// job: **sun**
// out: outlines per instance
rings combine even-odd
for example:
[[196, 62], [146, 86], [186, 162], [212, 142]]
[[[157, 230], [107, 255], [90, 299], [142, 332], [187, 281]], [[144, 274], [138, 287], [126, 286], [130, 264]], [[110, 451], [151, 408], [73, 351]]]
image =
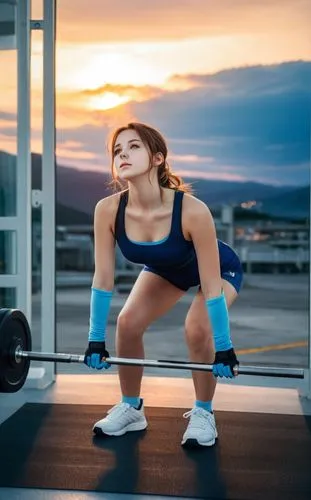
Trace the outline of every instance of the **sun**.
[[122, 96], [114, 92], [105, 92], [105, 93], [98, 95], [90, 97], [88, 101], [88, 107], [94, 110], [108, 110], [128, 102], [132, 99], [128, 96]]

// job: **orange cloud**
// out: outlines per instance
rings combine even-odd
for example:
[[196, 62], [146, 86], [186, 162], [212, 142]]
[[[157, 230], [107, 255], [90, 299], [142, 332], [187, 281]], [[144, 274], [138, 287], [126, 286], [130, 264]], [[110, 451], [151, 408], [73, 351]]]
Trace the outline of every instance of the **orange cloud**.
[[162, 94], [164, 92], [161, 88], [148, 85], [143, 86], [125, 85], [110, 84], [106, 84], [101, 87], [89, 90], [85, 90], [79, 93], [79, 95], [86, 98], [101, 95], [107, 92], [117, 94], [121, 96], [130, 96], [133, 100], [137, 101], [141, 101], [150, 99]]
[[98, 88], [92, 89], [87, 89], [80, 91], [59, 91], [57, 94], [57, 105], [59, 110], [62, 108], [83, 115], [85, 109], [89, 114], [89, 109], [100, 110], [105, 108], [100, 106], [96, 107], [95, 103], [96, 99], [105, 98], [105, 96], [114, 95], [121, 98], [126, 98], [126, 101], [119, 103], [121, 104], [132, 101], [141, 102], [157, 97], [163, 94], [164, 90], [158, 87], [146, 86], [120, 85], [106, 84]]
[[307, 36], [311, 11], [310, 3], [306, 0], [237, 0], [222, 0], [222, 2], [207, 2], [203, 0], [185, 0], [181, 2], [177, 0], [157, 0], [157, 2], [146, 2], [142, 0], [133, 0], [129, 2], [118, 0], [111, 2], [107, 0], [92, 0], [91, 5], [84, 0], [67, 0], [58, 4], [58, 41], [69, 41], [73, 43], [92, 43], [102, 41], [147, 41], [182, 39], [210, 36], [219, 36], [231, 34], [267, 33], [302, 26]]
[[249, 179], [244, 176], [237, 174], [230, 174], [226, 172], [219, 172], [219, 170], [212, 172], [205, 172], [201, 170], [188, 170], [174, 169], [174, 172], [182, 177], [194, 177], [199, 179], [222, 180], [241, 181], [245, 181]]
[[102, 109], [99, 102], [97, 106], [95, 101], [92, 106], [92, 100], [105, 95], [103, 92], [95, 90], [96, 91], [68, 92], [58, 92], [56, 102], [56, 116], [57, 128], [65, 129], [76, 129], [86, 124], [97, 127], [112, 127], [116, 126], [121, 122], [132, 119], [133, 115], [130, 107], [125, 106], [111, 107], [111, 109]]
[[212, 157], [207, 156], [189, 155], [183, 155], [171, 154], [169, 157], [170, 160], [176, 161], [182, 163], [193, 163], [193, 164], [197, 163], [201, 164], [202, 163], [212, 163], [215, 159]]
[[5, 151], [12, 154], [16, 154], [17, 152], [17, 150], [16, 137], [6, 135], [1, 133], [1, 130], [0, 133], [0, 150]]
[[76, 159], [83, 160], [93, 160], [97, 158], [97, 155], [93, 153], [86, 151], [76, 151], [71, 149], [67, 149], [61, 146], [57, 146], [56, 151], [56, 155], [61, 158], [64, 159], [78, 160]]
[[131, 101], [140, 102], [151, 99], [163, 94], [163, 90], [159, 88], [148, 86], [119, 85], [111, 84], [106, 84], [98, 88], [89, 90], [85, 90], [79, 93], [79, 98], [82, 98], [86, 107], [91, 109], [108, 110], [124, 104]]
[[17, 123], [16, 121], [2, 120], [0, 118], [0, 131], [1, 129], [1, 128], [12, 129], [17, 129]]

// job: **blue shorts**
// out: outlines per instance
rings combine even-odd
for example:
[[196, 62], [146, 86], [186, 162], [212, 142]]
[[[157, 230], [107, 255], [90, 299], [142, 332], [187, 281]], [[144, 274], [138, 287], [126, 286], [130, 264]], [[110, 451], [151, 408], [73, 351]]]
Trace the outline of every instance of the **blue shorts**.
[[[190, 272], [186, 269], [182, 270], [172, 270], [168, 271], [164, 270], [160, 270], [150, 266], [144, 266], [143, 270], [146, 271], [151, 272], [160, 276], [165, 279], [178, 288], [184, 291], [188, 291], [190, 287], [200, 286], [200, 278], [199, 280], [198, 270]], [[240, 290], [243, 280], [243, 269], [240, 260], [236, 254], [233, 259], [221, 270], [221, 278], [229, 282], [235, 289], [238, 294]]]
[[241, 265], [241, 269], [235, 270], [225, 271], [221, 273], [221, 275], [222, 279], [228, 281], [235, 289], [238, 294], [240, 290], [242, 285], [243, 279], [243, 272], [242, 267]]

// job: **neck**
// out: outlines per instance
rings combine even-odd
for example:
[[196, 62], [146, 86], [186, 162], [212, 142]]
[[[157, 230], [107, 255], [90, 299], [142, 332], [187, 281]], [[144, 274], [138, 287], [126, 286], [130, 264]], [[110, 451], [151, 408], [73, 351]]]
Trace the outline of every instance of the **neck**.
[[140, 186], [136, 184], [129, 182], [128, 206], [137, 208], [145, 210], [151, 210], [159, 208], [163, 203], [163, 193], [162, 189], [158, 183], [144, 183]]

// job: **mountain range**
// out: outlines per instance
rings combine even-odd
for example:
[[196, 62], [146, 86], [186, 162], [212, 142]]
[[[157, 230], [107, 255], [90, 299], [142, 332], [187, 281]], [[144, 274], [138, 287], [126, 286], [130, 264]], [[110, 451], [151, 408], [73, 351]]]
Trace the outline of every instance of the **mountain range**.
[[[194, 195], [203, 201], [213, 210], [223, 204], [230, 204], [240, 208], [236, 211], [241, 217], [241, 203], [256, 200], [256, 205], [251, 209], [245, 210], [244, 212], [252, 212], [258, 216], [267, 215], [271, 217], [296, 220], [309, 219], [310, 207], [310, 186], [297, 187], [293, 186], [277, 186], [256, 182], [249, 181], [243, 182], [201, 179], [185, 177], [185, 181], [192, 185]], [[98, 200], [111, 194], [112, 190], [109, 184], [111, 179], [108, 173], [82, 170], [57, 164], [56, 177], [56, 194], [57, 198], [56, 215], [57, 224], [61, 225], [82, 224], [92, 224], [94, 208]], [[42, 161], [41, 155], [32, 153], [32, 189], [41, 189], [42, 183], [41, 165]]]
[[[310, 206], [310, 186], [297, 187], [293, 186], [277, 186], [250, 181], [244, 182], [199, 179], [194, 178], [184, 178], [186, 182], [191, 184], [195, 195], [203, 201], [212, 209], [225, 203], [239, 206], [241, 203], [253, 200], [257, 201], [253, 210], [273, 217], [289, 219], [304, 219], [309, 218]], [[65, 166], [57, 165], [57, 219], [59, 224], [87, 223], [92, 220], [94, 208], [98, 200], [111, 194], [112, 190], [109, 184], [111, 179], [109, 174], [100, 172], [80, 170]], [[41, 189], [41, 155], [32, 154], [32, 189]]]

